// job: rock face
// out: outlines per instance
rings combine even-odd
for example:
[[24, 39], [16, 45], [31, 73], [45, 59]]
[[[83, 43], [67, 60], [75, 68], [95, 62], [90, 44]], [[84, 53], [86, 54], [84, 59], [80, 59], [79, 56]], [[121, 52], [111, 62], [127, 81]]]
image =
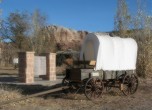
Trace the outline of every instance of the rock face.
[[88, 33], [87, 31], [78, 31], [62, 27], [51, 25], [52, 26], [48, 26], [45, 28], [49, 31], [46, 32], [49, 32], [50, 36], [54, 37], [57, 44], [58, 51], [59, 50], [65, 50], [69, 49], [78, 50], [80, 49], [80, 46], [84, 38]]

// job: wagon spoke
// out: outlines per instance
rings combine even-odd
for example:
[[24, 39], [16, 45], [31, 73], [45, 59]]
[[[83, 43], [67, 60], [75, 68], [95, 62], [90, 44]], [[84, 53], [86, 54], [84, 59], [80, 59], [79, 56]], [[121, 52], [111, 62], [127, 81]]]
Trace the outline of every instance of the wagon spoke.
[[86, 86], [91, 88], [93, 86], [90, 85], [88, 85]]
[[136, 91], [138, 87], [138, 81], [137, 77], [133, 74], [131, 75], [126, 75], [123, 80], [123, 82], [124, 88], [122, 92], [126, 95], [134, 94]]
[[91, 98], [93, 95], [93, 91], [91, 91]]
[[91, 89], [88, 93], [88, 95], [92, 93]]
[[90, 89], [86, 89], [86, 91], [91, 91], [91, 87]]
[[93, 93], [93, 97], [96, 98], [96, 95], [94, 90]]
[[132, 95], [135, 91], [136, 93], [136, 90], [138, 86], [138, 80], [135, 75], [132, 75], [131, 78], [131, 93]]
[[95, 91], [94, 94], [95, 94], [95, 98], [98, 98], [100, 95], [101, 94]]
[[97, 88], [95, 92], [96, 94], [97, 99], [101, 94], [102, 92], [98, 87], [98, 90]]
[[95, 84], [94, 80], [92, 79], [90, 82], [91, 86], [94, 86]]
[[128, 87], [128, 96], [131, 92], [131, 87]]
[[101, 80], [99, 79], [92, 79], [92, 78], [88, 80], [85, 86], [85, 94], [88, 99], [97, 99], [102, 93], [103, 89], [103, 85]]

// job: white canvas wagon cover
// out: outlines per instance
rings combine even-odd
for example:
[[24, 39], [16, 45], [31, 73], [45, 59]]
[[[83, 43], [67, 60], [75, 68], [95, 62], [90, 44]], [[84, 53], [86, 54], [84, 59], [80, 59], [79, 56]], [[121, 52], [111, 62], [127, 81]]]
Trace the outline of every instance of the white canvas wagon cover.
[[115, 36], [117, 37], [112, 37], [106, 34], [90, 33], [85, 37], [85, 38], [81, 48], [80, 56], [80, 60], [83, 60], [83, 53], [85, 57], [86, 62], [87, 61], [95, 60], [96, 62], [95, 70], [114, 70], [112, 71], [121, 70], [135, 70], [136, 68], [137, 50], [137, 44], [135, 40], [131, 38], [122, 38]]

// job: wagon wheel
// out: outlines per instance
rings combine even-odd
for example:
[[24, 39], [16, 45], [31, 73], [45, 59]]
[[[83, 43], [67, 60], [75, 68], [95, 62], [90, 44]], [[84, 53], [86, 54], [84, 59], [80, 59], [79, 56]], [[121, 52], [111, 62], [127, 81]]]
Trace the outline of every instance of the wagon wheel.
[[70, 93], [75, 93], [76, 91], [70, 81], [65, 77], [62, 81], [62, 86], [69, 86], [69, 88], [64, 90], [62, 91], [67, 94]]
[[[66, 79], [66, 76], [62, 81], [62, 86], [70, 86], [70, 84], [69, 80]], [[65, 93], [69, 93], [70, 92], [69, 89], [68, 87], [68, 89], [64, 89], [63, 92]]]
[[123, 84], [123, 87], [122, 92], [125, 93], [123, 94], [127, 96], [128, 95], [134, 94], [137, 90], [138, 86], [138, 79], [136, 75], [135, 74], [131, 74], [131, 75], [128, 74], [124, 76], [122, 84]]
[[98, 79], [99, 78], [93, 79], [95, 78], [92, 78], [88, 79], [88, 80], [85, 85], [85, 94], [88, 99], [93, 100], [94, 100], [100, 97], [102, 94], [104, 86], [103, 85], [102, 80]]

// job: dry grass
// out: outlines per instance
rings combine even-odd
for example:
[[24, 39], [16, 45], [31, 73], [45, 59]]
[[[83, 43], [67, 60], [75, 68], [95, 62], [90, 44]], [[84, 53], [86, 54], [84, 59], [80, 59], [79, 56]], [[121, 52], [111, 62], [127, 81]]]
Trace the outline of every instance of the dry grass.
[[[8, 86], [2, 85], [0, 87], [0, 103], [9, 101], [20, 98], [24, 97], [24, 95], [22, 95], [22, 91], [18, 89], [13, 87], [13, 88]], [[12, 102], [12, 103], [0, 106], [1, 107], [0, 109], [7, 110], [22, 110], [23, 105], [24, 106], [27, 106], [27, 108], [31, 106], [35, 106], [35, 107], [39, 105], [40, 104], [41, 100], [39, 101], [39, 99], [43, 99], [44, 98], [32, 98], [28, 99], [16, 102]], [[29, 108], [28, 110], [33, 110]], [[39, 104], [37, 103], [39, 102]]]
[[[1, 98], [0, 103], [3, 102], [7, 101], [18, 98], [22, 97], [21, 92], [20, 94], [20, 90], [16, 89], [13, 89], [7, 86], [1, 85], [0, 88], [0, 100]], [[9, 105], [13, 107], [17, 104], [14, 103], [9, 104]]]
[[[140, 78], [139, 81], [140, 81], [140, 85], [138, 90], [136, 94], [127, 97], [123, 95], [122, 94], [118, 89], [114, 88], [110, 91], [108, 93], [104, 93], [102, 98], [98, 101], [96, 102], [87, 100], [84, 94], [71, 94], [67, 95], [59, 94], [56, 96], [49, 96], [47, 97], [49, 98], [45, 99], [41, 97], [37, 97], [25, 100], [19, 102], [15, 102], [1, 107], [2, 110], [64, 110], [89, 110], [87, 109], [94, 110], [115, 110], [119, 109], [126, 110], [135, 109], [133, 110], [144, 109], [151, 110], [152, 97], [152, 91], [151, 87], [152, 81], [150, 78], [149, 80], [143, 79]], [[16, 88], [13, 89], [7, 86], [0, 85], [0, 94], [1, 102], [13, 99], [22, 97], [21, 90], [20, 90]]]

